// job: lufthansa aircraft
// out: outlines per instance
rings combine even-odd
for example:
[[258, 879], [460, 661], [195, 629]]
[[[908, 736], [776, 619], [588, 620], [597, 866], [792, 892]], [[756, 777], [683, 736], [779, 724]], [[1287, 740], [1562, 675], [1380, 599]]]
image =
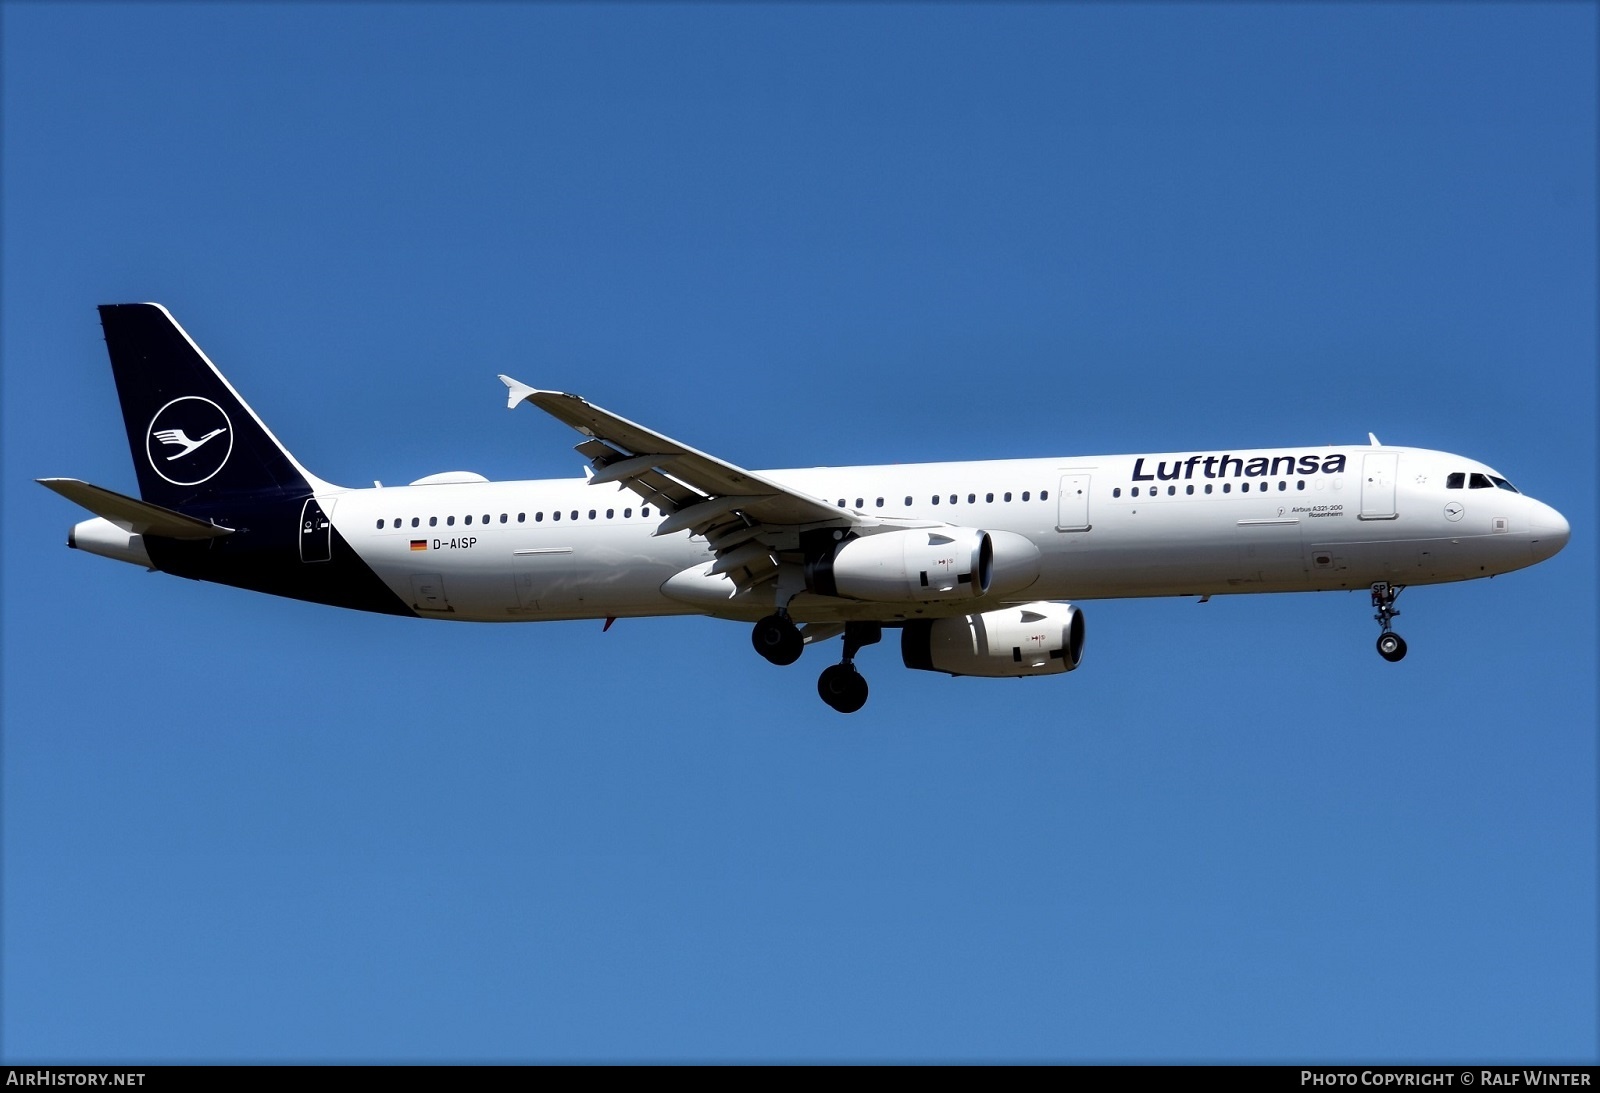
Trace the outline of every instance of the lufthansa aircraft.
[[1064, 673], [1079, 666], [1085, 635], [1083, 613], [1069, 599], [1370, 589], [1383, 658], [1399, 661], [1407, 645], [1390, 626], [1403, 587], [1493, 576], [1549, 559], [1568, 542], [1569, 522], [1480, 462], [1441, 452], [1380, 445], [1309, 447], [764, 471], [744, 470], [565, 393], [539, 390], [502, 375], [512, 409], [526, 401], [577, 430], [591, 470], [586, 479], [494, 482], [469, 472], [438, 473], [401, 487], [349, 489], [319, 480], [288, 452], [162, 306], [132, 303], [99, 308], [139, 485], [139, 500], [71, 478], [40, 482], [96, 515], [71, 529], [68, 546], [168, 573], [332, 605], [422, 618], [504, 622], [701, 614], [753, 623], [753, 645], [771, 663], [791, 664], [809, 644], [842, 635], [842, 658], [822, 671], [817, 690], [841, 713], [861, 709], [869, 688], [852, 663], [857, 652], [897, 627], [905, 666], [955, 675], [1015, 677]]

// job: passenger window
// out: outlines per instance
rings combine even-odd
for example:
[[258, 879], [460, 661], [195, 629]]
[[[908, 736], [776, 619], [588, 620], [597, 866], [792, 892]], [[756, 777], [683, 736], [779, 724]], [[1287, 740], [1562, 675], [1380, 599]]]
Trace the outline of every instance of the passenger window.
[[1176, 487], [1168, 485], [1167, 491], [1169, 496], [1174, 496], [1176, 493]]
[[379, 530], [383, 529], [385, 525], [384, 519], [378, 519], [376, 526]]
[[876, 498], [876, 507], [880, 508], [884, 507], [885, 501], [884, 497], [880, 497]]
[[484, 525], [490, 523], [490, 514], [484, 514], [481, 521]]
[[1278, 488], [1281, 493], [1287, 490], [1287, 482], [1282, 480], [1278, 484]]
[[455, 517], [452, 515], [448, 516], [446, 522], [447, 526], [454, 526], [455, 522]]
[[1116, 498], [1120, 497], [1122, 492], [1120, 487], [1113, 488], [1113, 497]]
[[429, 518], [429, 527], [437, 526], [438, 520], [436, 516]]
[[855, 507], [859, 509], [864, 507], [864, 499], [858, 497], [855, 502]]
[[912, 497], [908, 495], [905, 499], [905, 506], [910, 507], [912, 504]]
[[508, 514], [502, 513], [500, 516], [500, 523], [504, 524], [508, 522]]
[[1134, 497], [1138, 497], [1140, 495], [1139, 491], [1139, 487], [1132, 487], [1130, 491], [1130, 496]]
[[578, 510], [572, 510], [570, 514], [570, 519], [574, 521], [578, 519], [580, 514]]
[[837, 503], [837, 507], [842, 508], [846, 507], [845, 499], [840, 498]]
[[1021, 496], [1021, 500], [1025, 502], [1030, 501], [1030, 491], [1024, 491]]
[[646, 507], [641, 508], [641, 518], [649, 518], [650, 514], [650, 510], [648, 506], [644, 506]]
[[1194, 488], [1193, 483], [1185, 486], [1185, 491], [1187, 495], [1194, 495]]
[[552, 513], [552, 522], [558, 522], [561, 518], [561, 512], [558, 510], [554, 510]]
[[418, 527], [420, 524], [420, 518], [413, 517], [411, 521], [411, 527]]
[[597, 511], [592, 509], [588, 511], [588, 519], [592, 521], [597, 518]]
[[1231, 483], [1224, 483], [1222, 488], [1222, 492], [1226, 494], [1231, 492]]
[[958, 499], [957, 495], [953, 494], [949, 496], [949, 503], [953, 505], [957, 503]]
[[1250, 483], [1244, 481], [1241, 485], [1241, 492], [1249, 492], [1250, 488]]
[[976, 495], [972, 493], [969, 493], [968, 498], [968, 504], [974, 504], [976, 501]]
[[[521, 523], [525, 522], [525, 513], [519, 512], [517, 516], [517, 521]], [[542, 519], [542, 513], [541, 516]]]
[[473, 517], [469, 514], [464, 517], [464, 524], [469, 525], [473, 522]]
[[1048, 491], [1040, 491], [1040, 500], [1044, 501], [1048, 500]]
[[1446, 489], [1460, 489], [1464, 487], [1465, 479], [1465, 474], [1462, 472], [1448, 474], [1446, 485]]
[[610, 519], [614, 518], [614, 509], [607, 509], [606, 512], [606, 518]]
[[1470, 489], [1494, 488], [1486, 475], [1479, 473], [1472, 473], [1470, 479]]
[[[535, 522], [542, 522], [544, 517], [543, 511], [537, 511], [535, 517]], [[519, 521], [521, 515], [519, 513]]]
[[1204, 492], [1209, 495], [1213, 493], [1213, 484], [1207, 483], [1204, 487]]
[[631, 507], [625, 508], [623, 514], [625, 519], [628, 519], [632, 517], [632, 511]]
[[1297, 481], [1296, 486], [1297, 490], [1303, 491], [1306, 487], [1306, 481], [1302, 479]]
[[933, 495], [930, 502], [934, 505], [938, 505], [940, 503], [940, 499], [938, 495]]
[[1012, 499], [1012, 494], [1009, 492], [1005, 492], [1003, 495], [1003, 501], [1009, 503]]
[[994, 503], [994, 495], [991, 491], [990, 493], [986, 493], [986, 503]]

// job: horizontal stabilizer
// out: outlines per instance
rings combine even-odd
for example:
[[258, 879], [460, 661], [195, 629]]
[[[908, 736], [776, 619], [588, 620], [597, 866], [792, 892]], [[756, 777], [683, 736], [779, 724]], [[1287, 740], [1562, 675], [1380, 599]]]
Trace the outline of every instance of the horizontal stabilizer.
[[47, 478], [36, 480], [42, 485], [131, 533], [189, 540], [221, 537], [232, 533], [234, 529], [226, 528], [75, 479], [65, 478]]

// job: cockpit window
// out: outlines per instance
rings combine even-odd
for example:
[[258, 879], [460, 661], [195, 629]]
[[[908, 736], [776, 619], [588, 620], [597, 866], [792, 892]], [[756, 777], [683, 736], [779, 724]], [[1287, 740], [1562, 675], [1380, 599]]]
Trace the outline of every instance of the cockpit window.
[[1506, 480], [1497, 476], [1491, 475], [1490, 478], [1496, 487], [1514, 493], [1519, 493], [1513, 485]]
[[1451, 489], [1461, 489], [1465, 487], [1465, 472], [1456, 472], [1448, 475], [1447, 479], [1446, 488]]
[[1494, 488], [1488, 477], [1489, 476], [1480, 473], [1472, 473], [1470, 479], [1470, 489]]

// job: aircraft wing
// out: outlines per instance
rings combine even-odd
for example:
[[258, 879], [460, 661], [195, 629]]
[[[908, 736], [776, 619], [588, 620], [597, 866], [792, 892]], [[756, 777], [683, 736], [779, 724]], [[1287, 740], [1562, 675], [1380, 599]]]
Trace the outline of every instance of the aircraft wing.
[[710, 574], [727, 573], [742, 588], [772, 577], [779, 553], [798, 548], [798, 532], [807, 525], [880, 526], [884, 521], [834, 505], [724, 461], [602, 409], [573, 394], [535, 389], [503, 375], [499, 377], [509, 390], [509, 409], [528, 401], [587, 437], [575, 447], [596, 468], [590, 484], [620, 483], [667, 515], [655, 533], [661, 536], [687, 530], [705, 536], [718, 555]]
[[792, 526], [818, 523], [851, 524], [853, 513], [709, 455], [593, 405], [575, 394], [533, 389], [503, 374], [500, 378], [508, 387], [510, 409], [526, 400], [589, 438], [575, 447], [596, 469], [592, 484], [620, 483], [673, 516], [659, 533], [666, 534], [689, 528], [698, 529], [736, 510], [761, 523]]

